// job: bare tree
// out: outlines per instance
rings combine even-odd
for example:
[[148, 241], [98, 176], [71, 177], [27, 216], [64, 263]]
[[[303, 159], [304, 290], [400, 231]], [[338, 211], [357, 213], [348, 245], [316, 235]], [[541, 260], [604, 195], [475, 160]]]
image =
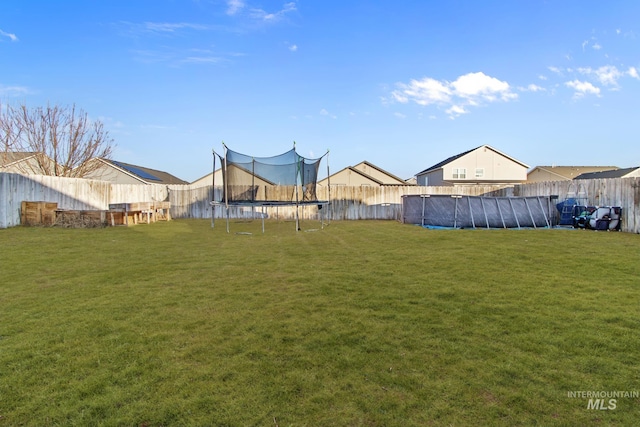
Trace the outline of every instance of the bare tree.
[[101, 121], [89, 119], [88, 114], [82, 110], [77, 110], [75, 106], [67, 107], [56, 105], [43, 107], [29, 108], [23, 104], [16, 107], [6, 105], [3, 109], [0, 105], [0, 142], [5, 154], [18, 152], [29, 153], [29, 161], [20, 162], [15, 166], [20, 172], [69, 177], [83, 177], [100, 167], [101, 163], [96, 158], [110, 158], [114, 147], [113, 142]]

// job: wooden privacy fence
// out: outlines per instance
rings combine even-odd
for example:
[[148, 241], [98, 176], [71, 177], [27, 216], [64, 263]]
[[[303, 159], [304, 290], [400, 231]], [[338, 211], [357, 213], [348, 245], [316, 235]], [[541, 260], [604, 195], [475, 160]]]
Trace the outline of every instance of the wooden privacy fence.
[[[319, 185], [316, 190], [318, 199], [331, 201], [322, 213], [316, 205], [300, 206], [298, 213], [301, 219], [357, 220], [370, 219], [400, 220], [402, 215], [402, 196], [423, 194], [436, 195], [539, 196], [558, 195], [558, 201], [564, 200], [577, 187], [586, 194], [589, 206], [619, 206], [623, 209], [622, 230], [640, 234], [640, 178], [558, 181], [516, 185], [512, 187], [496, 186], [429, 187], [409, 186], [358, 187], [336, 186], [330, 189]], [[171, 218], [211, 218], [213, 213], [216, 218], [226, 218], [226, 210], [223, 206], [212, 207], [209, 201], [222, 199], [222, 187], [181, 185], [151, 185], [117, 184], [101, 181], [45, 176], [25, 176], [17, 174], [0, 173], [0, 229], [20, 225], [20, 209], [22, 201], [37, 201], [56, 202], [61, 209], [78, 210], [107, 210], [110, 204], [123, 203], [169, 201], [171, 205]], [[293, 196], [291, 188], [283, 187], [268, 187], [255, 190], [261, 199], [276, 200]], [[271, 218], [288, 220], [295, 218], [295, 206], [270, 206], [265, 208], [265, 213]], [[245, 207], [230, 207], [229, 216], [236, 218], [250, 218], [262, 208]]]

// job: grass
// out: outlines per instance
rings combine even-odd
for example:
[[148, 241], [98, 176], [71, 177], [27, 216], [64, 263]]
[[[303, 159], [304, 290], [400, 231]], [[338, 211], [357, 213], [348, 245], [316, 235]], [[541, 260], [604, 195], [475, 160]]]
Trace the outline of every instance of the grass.
[[640, 262], [640, 236], [634, 234], [561, 230], [429, 230], [393, 222], [368, 221], [334, 222], [323, 230], [296, 233], [292, 223], [268, 222], [262, 235], [259, 222], [231, 224], [231, 233], [204, 220], [182, 220], [130, 227], [97, 229], [13, 228], [0, 231], [0, 426], [111, 425], [144, 426], [201, 425], [231, 426], [586, 425], [634, 425], [640, 417], [639, 398], [618, 398], [616, 410], [587, 410], [588, 399], [567, 397], [569, 391], [640, 391]]

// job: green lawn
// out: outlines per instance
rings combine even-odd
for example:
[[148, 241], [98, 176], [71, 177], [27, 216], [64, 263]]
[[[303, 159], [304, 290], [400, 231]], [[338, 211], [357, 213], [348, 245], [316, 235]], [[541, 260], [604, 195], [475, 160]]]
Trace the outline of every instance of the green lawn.
[[180, 426], [303, 426], [636, 425], [640, 415], [640, 398], [618, 398], [614, 410], [587, 409], [589, 398], [567, 396], [572, 391], [640, 392], [640, 235], [572, 230], [429, 230], [390, 221], [333, 222], [322, 230], [296, 233], [293, 223], [268, 222], [262, 235], [259, 222], [232, 224], [228, 235], [222, 221], [213, 230], [207, 220], [180, 220], [167, 223], [100, 229], [16, 228], [0, 230], [0, 426], [31, 425]]

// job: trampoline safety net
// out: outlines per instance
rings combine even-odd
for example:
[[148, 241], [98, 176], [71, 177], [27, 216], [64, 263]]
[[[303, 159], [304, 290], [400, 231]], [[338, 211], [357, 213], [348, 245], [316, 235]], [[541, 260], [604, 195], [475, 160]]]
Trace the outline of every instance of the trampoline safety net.
[[402, 204], [402, 218], [404, 223], [417, 224], [424, 226], [454, 228], [534, 228], [551, 226], [550, 205], [550, 197], [492, 197], [437, 195], [408, 195], [403, 197]]
[[239, 153], [224, 146], [226, 155], [222, 156], [214, 152], [214, 162], [216, 156], [220, 159], [223, 179], [223, 200], [228, 203], [249, 203], [262, 202], [285, 203], [305, 203], [317, 201], [316, 188], [319, 168], [322, 157], [317, 159], [308, 159], [298, 154], [294, 148], [282, 154], [270, 157], [255, 157]]

